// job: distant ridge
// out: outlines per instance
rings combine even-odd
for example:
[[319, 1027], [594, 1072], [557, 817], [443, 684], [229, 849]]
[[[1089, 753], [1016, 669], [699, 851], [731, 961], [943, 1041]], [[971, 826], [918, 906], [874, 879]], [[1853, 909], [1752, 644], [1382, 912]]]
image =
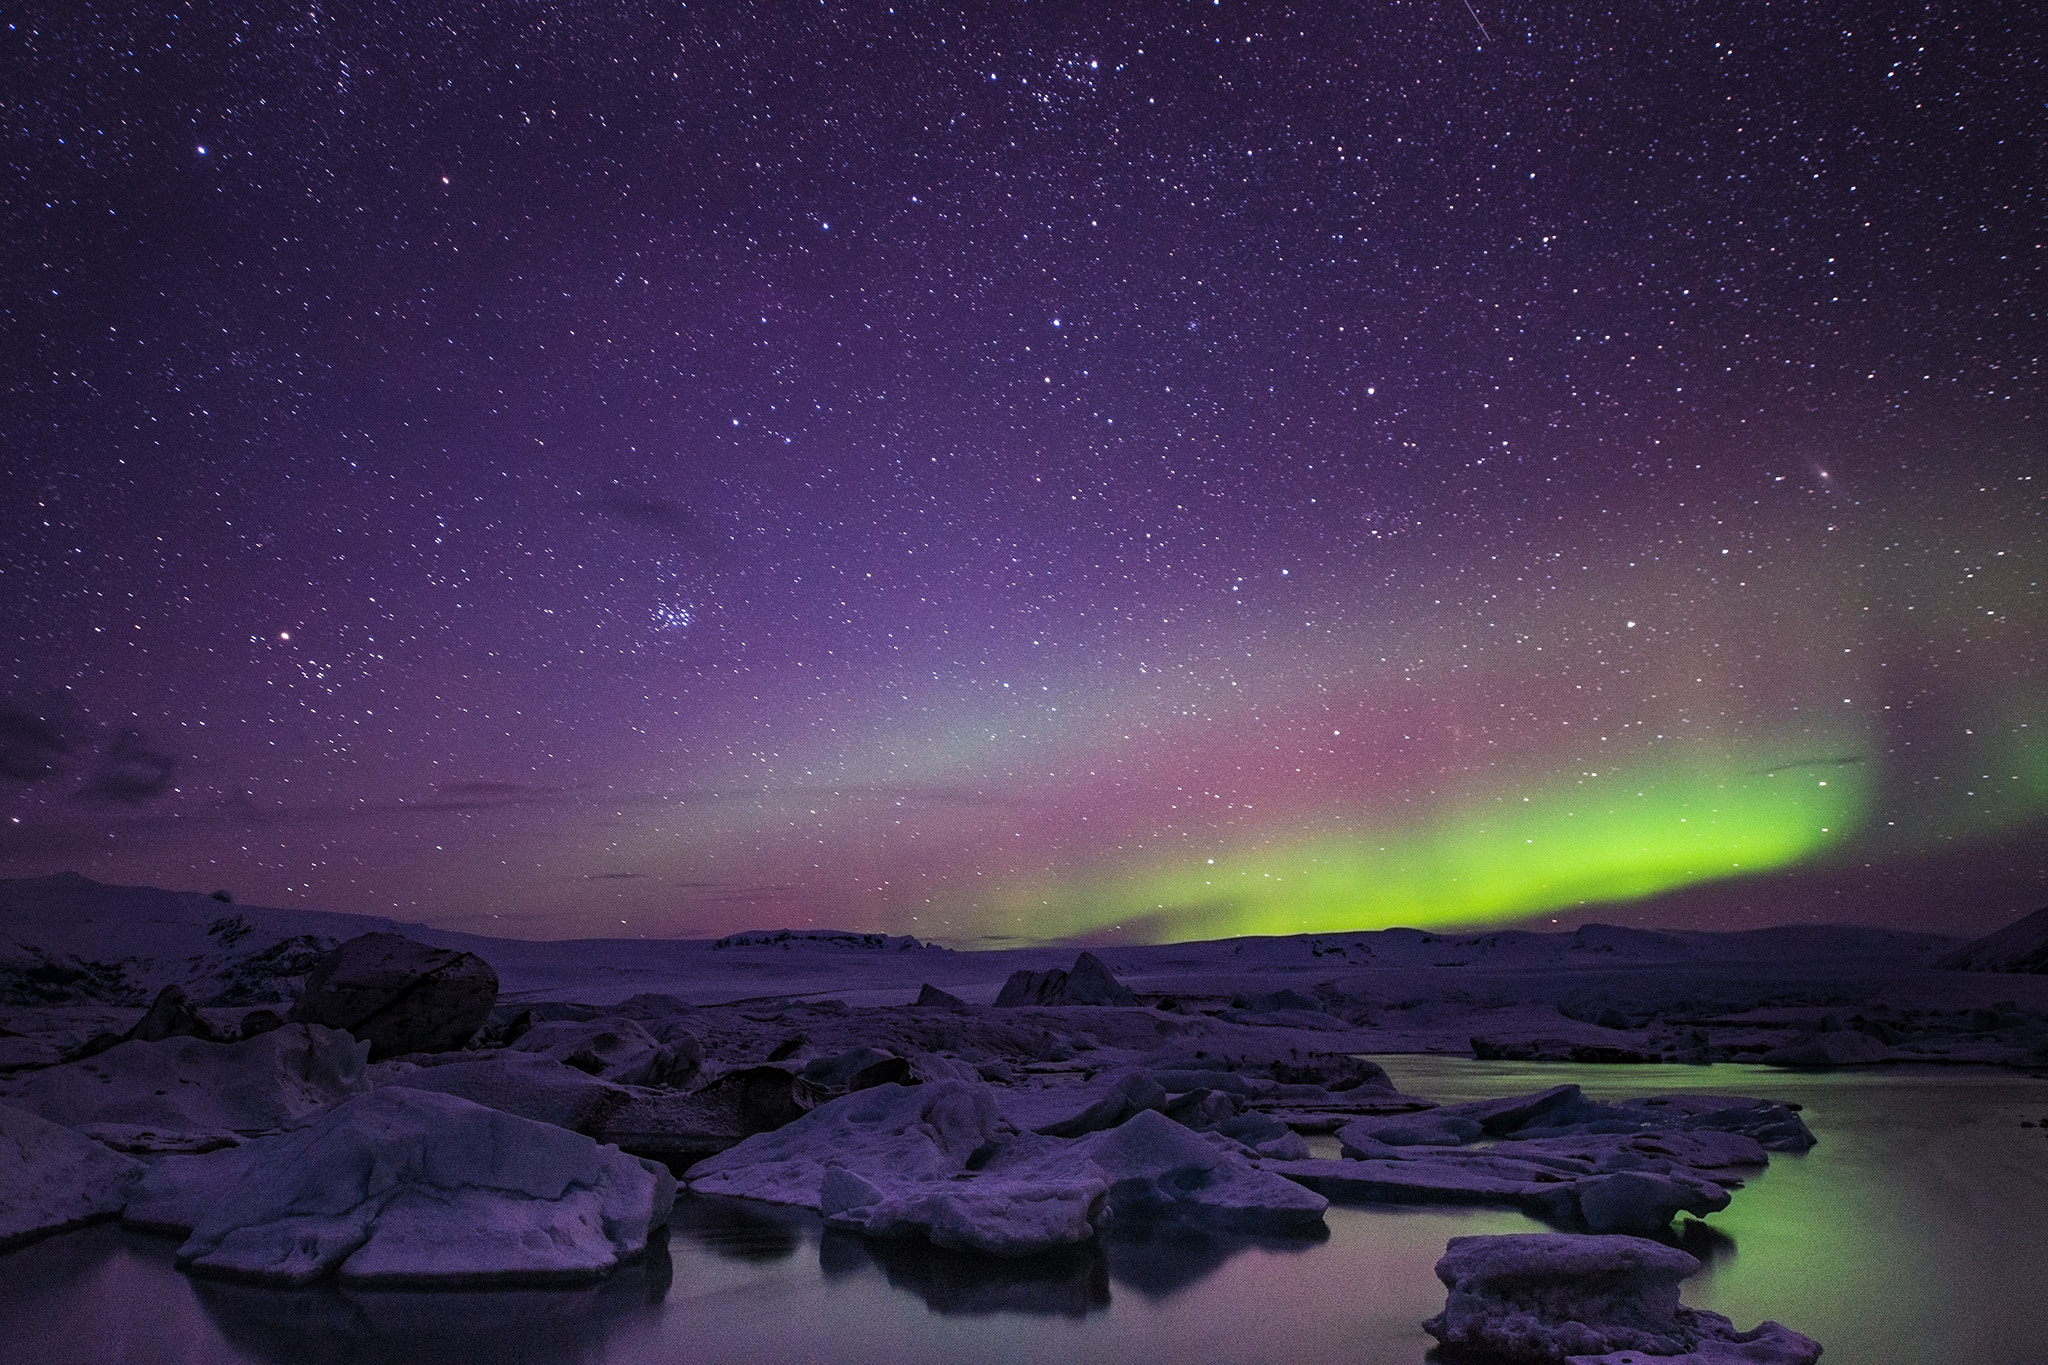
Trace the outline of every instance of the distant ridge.
[[947, 950], [906, 935], [892, 935], [876, 932], [858, 932], [828, 929], [778, 929], [744, 931], [719, 938], [711, 943], [712, 948], [720, 950], [744, 947], [774, 947], [813, 946], [868, 951]]
[[1935, 963], [1937, 967], [1958, 970], [2014, 973], [2048, 974], [2048, 907], [2044, 907], [2000, 930], [1971, 942]]

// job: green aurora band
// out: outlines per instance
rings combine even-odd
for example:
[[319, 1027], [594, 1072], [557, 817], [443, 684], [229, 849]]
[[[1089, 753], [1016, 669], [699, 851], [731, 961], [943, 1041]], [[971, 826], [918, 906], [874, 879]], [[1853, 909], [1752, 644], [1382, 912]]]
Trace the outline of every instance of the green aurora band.
[[1131, 870], [1111, 869], [999, 898], [990, 908], [1036, 939], [1106, 933], [1131, 942], [1407, 927], [1471, 926], [1511, 922], [1590, 902], [1624, 902], [1703, 882], [1784, 868], [1816, 858], [1860, 834], [1870, 816], [1875, 776], [1862, 758], [1797, 762], [1769, 769], [1646, 764], [1620, 771], [1580, 774], [1565, 786], [1462, 803], [1437, 818], [1405, 825], [1366, 826]]

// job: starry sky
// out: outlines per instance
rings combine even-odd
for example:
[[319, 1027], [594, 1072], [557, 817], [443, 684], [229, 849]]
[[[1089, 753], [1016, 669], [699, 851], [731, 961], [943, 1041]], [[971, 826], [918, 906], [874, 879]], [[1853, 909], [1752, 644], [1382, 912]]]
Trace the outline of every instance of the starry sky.
[[8, 160], [0, 331], [0, 876], [60, 871], [524, 937], [697, 936], [789, 924], [889, 930], [960, 945], [1597, 921], [1712, 928], [1830, 919], [1978, 934], [2048, 900], [2048, 477], [2043, 394], [2048, 31], [2031, 6], [1728, 1], [1588, 6], [1378, 0], [1368, 4], [467, 3], [31, 4], [0, 33]]

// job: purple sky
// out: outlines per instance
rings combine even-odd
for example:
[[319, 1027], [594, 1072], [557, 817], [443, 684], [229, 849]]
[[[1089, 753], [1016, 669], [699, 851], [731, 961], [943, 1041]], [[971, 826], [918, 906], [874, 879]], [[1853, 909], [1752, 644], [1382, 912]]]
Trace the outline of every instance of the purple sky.
[[0, 421], [0, 876], [59, 870], [537, 938], [827, 924], [971, 943], [1597, 919], [1719, 927], [1821, 917], [1978, 933], [2048, 900], [2048, 616], [2044, 610], [2043, 25], [2033, 10], [1751, 3], [1522, 12], [1495, 4], [855, 6], [287, 6], [19, 16], [5, 35], [9, 128]]

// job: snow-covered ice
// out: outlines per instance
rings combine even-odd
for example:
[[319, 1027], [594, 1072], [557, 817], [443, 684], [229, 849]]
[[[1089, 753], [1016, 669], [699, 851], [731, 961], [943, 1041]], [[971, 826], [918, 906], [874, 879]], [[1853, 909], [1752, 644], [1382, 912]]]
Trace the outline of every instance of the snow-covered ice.
[[453, 1096], [388, 1086], [338, 1104], [298, 1130], [202, 1156], [168, 1158], [145, 1176], [126, 1211], [133, 1225], [188, 1231], [177, 1259], [191, 1271], [296, 1285], [332, 1273], [357, 1284], [467, 1285], [506, 1282], [574, 1282], [595, 1279], [645, 1250], [649, 1235], [666, 1221], [676, 1188], [666, 1168], [549, 1124], [523, 1119]]
[[1443, 1344], [1503, 1362], [1669, 1362], [1675, 1359], [1768, 1365], [1810, 1365], [1821, 1355], [1818, 1344], [1773, 1322], [1739, 1333], [1725, 1316], [1681, 1305], [1679, 1283], [1700, 1269], [1700, 1262], [1683, 1251], [1636, 1237], [1557, 1234], [1453, 1237], [1435, 1271], [1448, 1291], [1445, 1309], [1423, 1327]]
[[0, 1249], [120, 1213], [131, 1191], [146, 1169], [143, 1164], [76, 1132], [22, 1109], [0, 1104]]
[[17, 1074], [0, 1087], [0, 1099], [130, 1151], [176, 1151], [230, 1145], [243, 1135], [276, 1131], [336, 1100], [367, 1089], [363, 1045], [347, 1034], [315, 1025], [289, 1025], [241, 1042], [219, 1043], [188, 1037], [126, 1042], [83, 1060]]

